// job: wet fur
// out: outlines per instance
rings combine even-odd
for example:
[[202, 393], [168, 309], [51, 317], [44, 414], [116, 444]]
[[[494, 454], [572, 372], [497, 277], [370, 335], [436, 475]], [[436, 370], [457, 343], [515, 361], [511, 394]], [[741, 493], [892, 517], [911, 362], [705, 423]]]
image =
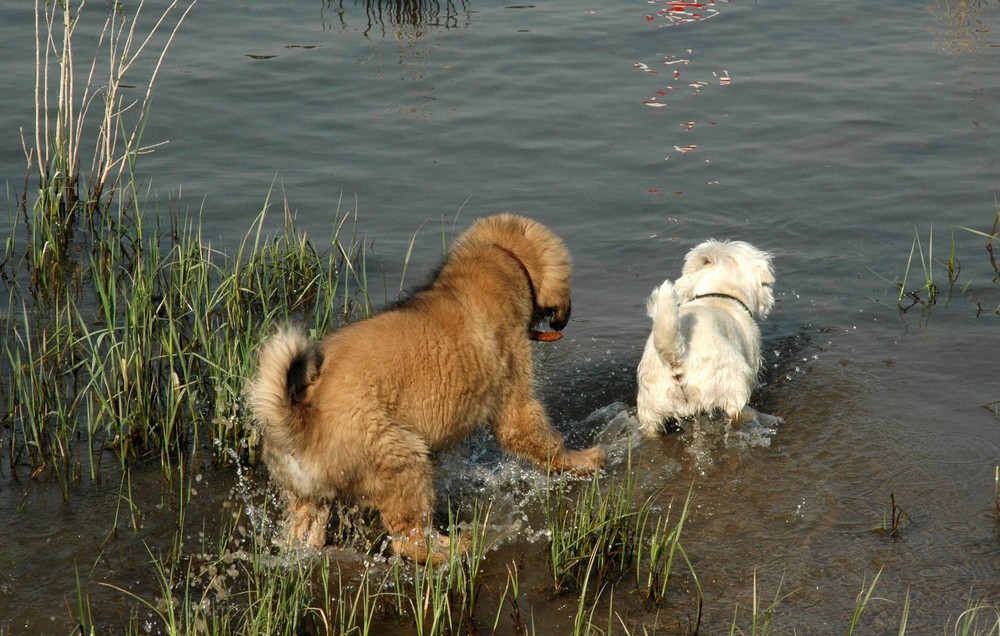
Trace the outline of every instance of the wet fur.
[[752, 420], [756, 413], [747, 406], [759, 372], [761, 337], [756, 321], [767, 317], [774, 304], [772, 288], [774, 278], [770, 255], [742, 241], [721, 241], [709, 240], [696, 247], [686, 256], [682, 276], [673, 283], [668, 279], [652, 292], [647, 303], [647, 312], [653, 323], [637, 372], [638, 382], [637, 412], [641, 430], [650, 437], [663, 432], [667, 423], [699, 416], [722, 414], [733, 424]]
[[263, 439], [263, 459], [287, 500], [288, 540], [291, 545], [322, 547], [333, 500], [350, 500], [378, 510], [396, 552], [420, 560], [447, 555], [449, 539], [429, 530], [434, 505], [431, 454], [455, 445], [483, 424], [492, 428], [503, 447], [545, 469], [588, 473], [604, 465], [604, 453], [597, 447], [579, 451], [567, 450], [533, 393], [529, 329], [542, 317], [557, 331], [565, 327], [570, 315], [571, 260], [562, 240], [540, 223], [516, 215], [502, 214], [480, 219], [456, 243], [432, 284], [389, 311], [342, 328], [314, 344], [300, 330], [284, 329], [265, 342], [259, 354], [258, 372], [249, 390], [250, 403]]

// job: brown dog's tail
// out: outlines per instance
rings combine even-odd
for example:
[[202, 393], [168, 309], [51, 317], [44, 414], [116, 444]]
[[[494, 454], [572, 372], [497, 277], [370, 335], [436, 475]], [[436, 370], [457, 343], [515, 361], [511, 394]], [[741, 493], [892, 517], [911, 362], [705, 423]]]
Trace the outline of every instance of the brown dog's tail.
[[302, 330], [287, 328], [275, 334], [264, 343], [259, 353], [257, 375], [249, 389], [249, 404], [260, 430], [271, 443], [288, 452], [295, 452], [300, 448], [306, 421], [302, 414], [302, 402], [306, 390], [317, 378], [321, 361], [318, 351]]
[[671, 281], [667, 280], [659, 287], [653, 291], [647, 302], [647, 314], [653, 320], [652, 333], [654, 347], [666, 364], [677, 366], [686, 355], [686, 341], [680, 332], [678, 299]]

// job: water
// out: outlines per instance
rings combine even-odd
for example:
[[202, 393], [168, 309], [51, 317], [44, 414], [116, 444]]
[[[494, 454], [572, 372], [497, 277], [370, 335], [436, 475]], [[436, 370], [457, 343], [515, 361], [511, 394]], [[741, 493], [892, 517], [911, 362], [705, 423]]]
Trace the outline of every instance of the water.
[[[907, 591], [911, 599], [911, 633], [937, 633], [973, 599], [1000, 600], [1000, 548], [994, 515], [993, 470], [1000, 461], [1000, 419], [986, 405], [1000, 399], [1000, 344], [996, 314], [1000, 293], [981, 238], [952, 225], [988, 230], [1000, 185], [1000, 45], [996, 1], [847, 3], [715, 2], [699, 21], [670, 22], [661, 2], [403, 3], [414, 11], [394, 11], [389, 4], [298, 2], [199, 3], [184, 23], [161, 69], [145, 142], [169, 141], [138, 164], [153, 198], [202, 216], [207, 238], [231, 249], [268, 198], [285, 199], [311, 237], [326, 238], [338, 213], [354, 211], [375, 252], [368, 268], [385, 277], [386, 297], [394, 298], [408, 242], [418, 234], [406, 284], [415, 284], [439, 259], [441, 238], [488, 211], [513, 210], [539, 218], [565, 237], [575, 260], [574, 318], [562, 343], [539, 349], [539, 389], [555, 420], [575, 447], [589, 442], [611, 418], [587, 418], [617, 403], [634, 406], [634, 372], [648, 328], [644, 298], [664, 277], [677, 277], [684, 252], [707, 237], [743, 239], [775, 253], [777, 308], [763, 327], [768, 369], [756, 403], [784, 420], [763, 443], [735, 445], [672, 436], [636, 448], [643, 484], [667, 501], [695, 482], [695, 508], [684, 541], [706, 593], [704, 632], [725, 632], [735, 604], [748, 606], [754, 578], [767, 599], [781, 591], [780, 624], [801, 634], [843, 631], [859, 590], [882, 567], [878, 594], [897, 602], [874, 605], [873, 631], [894, 631]], [[0, 534], [15, 538], [0, 547], [0, 625], [18, 633], [65, 633], [77, 567], [105, 581], [131, 581], [143, 592], [135, 541], [127, 532], [105, 543], [118, 484], [79, 487], [64, 505], [54, 485], [0, 480]], [[0, 38], [6, 89], [0, 97], [0, 175], [14, 191], [25, 187], [19, 126], [31, 131], [34, 58], [31, 7], [8, 3], [0, 8]], [[962, 269], [957, 289], [931, 310], [896, 311], [897, 292], [916, 231], [943, 261], [953, 233]], [[231, 490], [234, 475], [209, 475], [192, 505], [208, 516]], [[897, 542], [871, 533], [889, 506], [891, 492], [912, 520]], [[99, 587], [94, 600], [111, 609], [130, 605], [120, 595]], [[566, 601], [532, 595], [538, 621]], [[141, 539], [164, 551], [170, 539], [147, 522]], [[485, 440], [468, 475], [497, 460]], [[631, 619], [652, 626], [653, 615], [637, 603], [627, 607]], [[150, 476], [150, 500], [166, 496]]]

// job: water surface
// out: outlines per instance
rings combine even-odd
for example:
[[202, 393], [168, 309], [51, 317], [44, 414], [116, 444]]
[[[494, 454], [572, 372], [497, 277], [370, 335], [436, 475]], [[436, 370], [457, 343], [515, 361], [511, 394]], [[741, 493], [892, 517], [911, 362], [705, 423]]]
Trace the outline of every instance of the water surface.
[[[695, 507], [684, 540], [706, 594], [703, 633], [726, 632], [735, 604], [749, 605], [754, 577], [765, 598], [782, 592], [778, 623], [801, 634], [843, 632], [859, 591], [881, 568], [880, 597], [869, 620], [873, 633], [894, 631], [909, 592], [911, 633], [940, 633], [972, 598], [1000, 602], [1000, 531], [994, 515], [994, 467], [1000, 463], [1000, 419], [987, 405], [1000, 399], [1000, 293], [981, 238], [953, 226], [989, 229], [1000, 187], [1000, 44], [996, 1], [847, 3], [715, 2], [697, 19], [671, 21], [664, 2], [435, 3], [341, 3], [300, 0], [290, 3], [198, 3], [181, 28], [158, 79], [146, 142], [170, 141], [138, 164], [153, 198], [202, 217], [207, 237], [232, 249], [267, 200], [286, 201], [311, 237], [326, 238], [339, 214], [355, 211], [374, 252], [369, 264], [395, 298], [408, 242], [418, 233], [406, 285], [417, 284], [440, 258], [441, 241], [484, 213], [511, 209], [540, 219], [565, 237], [575, 260], [574, 318], [563, 341], [540, 351], [539, 388], [555, 420], [574, 445], [588, 444], [608, 420], [587, 417], [617, 403], [635, 405], [634, 372], [648, 328], [644, 298], [664, 277], [676, 278], [685, 252], [707, 237], [744, 239], [775, 253], [777, 308], [763, 327], [768, 369], [756, 403], [784, 420], [766, 445], [711, 445], [693, 454], [691, 440], [677, 434], [640, 446], [635, 461], [643, 487], [666, 504], [695, 484]], [[74, 594], [76, 570], [97, 581], [128, 581], [142, 594], [151, 584], [135, 559], [138, 538], [166, 551], [168, 532], [148, 518], [143, 532], [105, 538], [114, 521], [118, 483], [79, 486], [65, 505], [54, 486], [3, 477], [0, 495], [0, 623], [13, 633], [67, 633], [66, 598]], [[34, 61], [31, 6], [0, 6], [0, 38], [6, 89], [0, 97], [0, 176], [17, 192], [25, 186], [19, 126], [31, 131]], [[957, 288], [932, 308], [897, 311], [898, 289], [915, 234], [932, 239], [940, 261], [953, 234], [962, 269]], [[210, 520], [236, 480], [234, 474], [207, 474], [193, 505]], [[875, 533], [893, 494], [912, 521], [897, 541]], [[625, 603], [630, 625], [670, 630], [684, 620]], [[539, 627], [561, 615], [538, 581], [525, 584]], [[94, 602], [113, 616], [131, 604], [106, 588], [95, 587]], [[150, 476], [149, 497], [170, 500], [170, 490]], [[470, 480], [482, 467], [465, 463]]]

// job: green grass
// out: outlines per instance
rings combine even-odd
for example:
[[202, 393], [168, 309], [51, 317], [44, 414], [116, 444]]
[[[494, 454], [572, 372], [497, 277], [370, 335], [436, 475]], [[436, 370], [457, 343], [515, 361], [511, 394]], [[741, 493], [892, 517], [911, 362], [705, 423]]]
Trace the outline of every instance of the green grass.
[[[95, 224], [92, 246], [82, 263], [81, 274], [65, 281], [57, 294], [39, 295], [13, 285], [6, 290], [16, 311], [4, 321], [3, 358], [11, 368], [11, 382], [2, 403], [13, 430], [8, 451], [11, 467], [65, 483], [85, 476], [97, 480], [105, 452], [112, 452], [122, 466], [139, 457], [156, 458], [167, 470], [207, 440], [216, 461], [227, 461], [226, 447], [252, 453], [254, 444], [242, 404], [242, 390], [253, 369], [257, 345], [272, 324], [290, 321], [307, 322], [322, 332], [340, 323], [367, 314], [370, 308], [362, 290], [363, 270], [355, 261], [364, 257], [358, 242], [342, 244], [341, 236], [353, 216], [344, 212], [322, 252], [300, 233], [286, 209], [283, 233], [265, 237], [262, 228], [269, 216], [265, 206], [234, 256], [211, 247], [193, 226], [146, 229], [141, 218], [124, 217], [113, 223]], [[19, 272], [9, 271], [10, 278], [17, 281]]]
[[741, 609], [738, 603], [734, 609], [734, 617], [730, 629], [730, 636], [766, 636], [772, 633], [772, 621], [782, 600], [788, 598], [790, 594], [782, 596], [780, 593], [781, 589], [781, 583], [777, 587], [774, 597], [767, 607], [761, 607], [761, 599], [758, 594], [757, 572], [755, 567], [753, 572], [752, 587], [752, 600], [749, 608], [750, 614], [750, 625], [745, 629], [739, 626], [739, 621], [741, 613]]
[[[240, 530], [249, 523], [242, 508], [224, 518], [213, 532], [192, 532], [185, 517], [192, 479], [181, 470], [175, 480], [176, 527], [169, 547], [148, 545], [145, 563], [99, 584], [134, 602], [141, 611], [126, 619], [113, 631], [136, 635], [153, 632], [173, 634], [352, 634], [409, 633], [425, 635], [518, 634], [542, 635], [559, 624], [561, 634], [608, 634], [697, 633], [697, 618], [682, 628], [685, 604], [700, 612], [701, 596], [676, 593], [670, 601], [647, 599], [635, 571], [650, 568], [648, 557], [635, 556], [624, 565], [627, 575], [614, 577], [598, 571], [607, 560], [598, 542], [593, 543], [572, 585], [564, 586], [555, 598], [565, 597], [556, 619], [543, 594], [541, 607], [547, 607], [544, 624], [536, 627], [534, 613], [539, 597], [526, 604], [519, 562], [542, 563], [549, 546], [531, 545], [519, 556], [503, 556], [491, 546], [491, 508], [475, 501], [463, 516], [454, 510], [449, 518], [450, 537], [457, 540], [459, 524], [466, 527], [468, 554], [453, 550], [445, 564], [429, 565], [393, 558], [337, 560], [336, 551], [311, 556], [276, 553], [266, 532]], [[768, 601], [761, 597], [755, 568], [750, 602], [745, 608], [734, 602], [729, 636], [762, 636], [789, 632], [781, 607], [796, 592], [782, 593], [782, 581]], [[863, 577], [857, 597], [845, 600], [843, 631], [847, 634], [867, 633], [866, 618], [874, 604], [897, 604], [877, 594], [883, 568], [872, 577]], [[998, 633], [1000, 613], [995, 605], [976, 601], [948, 622], [958, 633], [978, 636]], [[74, 605], [66, 607], [81, 633], [99, 633], [93, 619], [108, 619], [89, 603], [87, 585], [78, 575]], [[596, 478], [580, 484], [579, 502], [591, 501], [588, 491], [598, 484], [605, 499], [616, 500], [631, 488], [626, 477], [612, 483]], [[909, 592], [899, 605], [897, 634], [906, 634], [911, 610]], [[156, 582], [157, 593], [144, 596], [129, 590], [137, 578]], [[634, 615], [636, 599], [644, 599], [647, 616], [656, 616], [653, 630]], [[549, 499], [566, 499], [566, 492], [559, 485], [542, 494]], [[587, 519], [590, 514], [575, 508], [568, 513], [574, 519]], [[696, 579], [691, 562], [686, 560], [685, 581]], [[652, 533], [639, 531], [636, 539], [651, 540]], [[675, 523], [660, 523], [676, 528], [685, 518], [681, 513]], [[689, 492], [684, 508], [690, 510], [692, 496]], [[556, 506], [556, 501], [542, 501], [544, 506]]]

